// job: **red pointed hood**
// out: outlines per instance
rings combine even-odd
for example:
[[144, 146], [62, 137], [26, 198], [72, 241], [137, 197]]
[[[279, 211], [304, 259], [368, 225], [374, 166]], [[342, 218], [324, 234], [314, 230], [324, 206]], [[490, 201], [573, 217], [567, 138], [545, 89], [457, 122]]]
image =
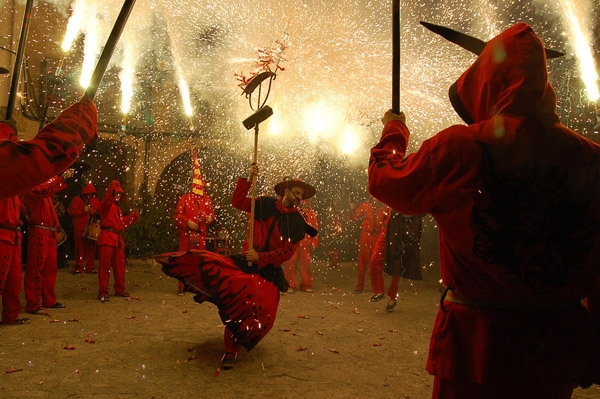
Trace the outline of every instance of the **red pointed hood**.
[[477, 59], [462, 75], [450, 89], [450, 99], [457, 113], [469, 124], [488, 120], [499, 114], [535, 118], [547, 125], [551, 125], [558, 122], [556, 111], [556, 95], [548, 80], [547, 61], [544, 47], [539, 37], [535, 34], [530, 26], [524, 23], [518, 23], [500, 34], [488, 42]]

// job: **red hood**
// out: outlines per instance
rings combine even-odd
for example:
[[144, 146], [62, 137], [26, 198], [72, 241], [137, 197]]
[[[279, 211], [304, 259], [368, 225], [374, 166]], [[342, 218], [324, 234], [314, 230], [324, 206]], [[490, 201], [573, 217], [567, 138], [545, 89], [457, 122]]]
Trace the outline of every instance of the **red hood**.
[[534, 117], [548, 126], [558, 122], [556, 111], [556, 94], [548, 81], [547, 62], [543, 44], [530, 26], [524, 23], [518, 23], [489, 41], [473, 65], [466, 70], [450, 90], [450, 98], [457, 113], [469, 124], [482, 122], [500, 114], [513, 116]]
[[0, 123], [0, 140], [3, 140], [18, 141], [18, 138], [16, 130], [11, 124], [6, 121]]

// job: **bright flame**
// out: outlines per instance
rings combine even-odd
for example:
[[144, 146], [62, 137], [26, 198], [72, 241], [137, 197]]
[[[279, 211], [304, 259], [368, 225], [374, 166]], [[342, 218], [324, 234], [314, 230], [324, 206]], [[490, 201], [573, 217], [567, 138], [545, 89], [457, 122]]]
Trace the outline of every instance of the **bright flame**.
[[276, 106], [273, 106], [273, 115], [269, 118], [268, 123], [269, 121], [269, 126], [268, 133], [273, 136], [278, 136], [282, 134], [285, 128], [285, 123], [280, 114]]
[[181, 93], [182, 98], [184, 105], [185, 111], [187, 116], [192, 116], [193, 114], [193, 109], [191, 103], [188, 84], [187, 83], [183, 77], [181, 73], [179, 73], [179, 86]]
[[88, 12], [83, 0], [75, 0], [72, 6], [73, 13], [69, 19], [66, 32], [61, 47], [64, 53], [70, 51], [71, 47], [77, 36], [81, 32], [83, 23], [85, 16]]
[[342, 119], [336, 118], [336, 112], [323, 101], [321, 101], [313, 104], [305, 109], [304, 114], [304, 125], [310, 140], [314, 142], [320, 137], [329, 137], [336, 127], [336, 122]]
[[80, 85], [85, 88], [89, 85], [95, 66], [97, 58], [100, 52], [100, 47], [99, 33], [97, 28], [98, 26], [98, 21], [96, 21], [95, 14], [87, 17], [95, 21], [88, 21], [86, 28], [84, 50], [84, 56], [82, 66], [82, 70], [80, 78]]
[[359, 139], [360, 133], [357, 128], [349, 125], [344, 129], [344, 131], [340, 137], [339, 141], [339, 145], [340, 149], [343, 154], [352, 154], [358, 149], [359, 145]]
[[131, 54], [131, 43], [125, 42], [124, 54], [121, 67], [122, 67], [120, 74], [122, 100], [121, 107], [122, 114], [127, 114], [130, 109], [131, 100], [133, 96], [133, 87], [135, 71], [135, 67], [133, 58]]
[[592, 101], [597, 101], [600, 97], [600, 93], [597, 84], [599, 78], [597, 73], [593, 56], [590, 48], [589, 41], [583, 31], [579, 22], [580, 20], [577, 16], [575, 6], [572, 0], [558, 0], [561, 6], [567, 21], [575, 49], [576, 55], [579, 61], [582, 77], [588, 93], [588, 98]]

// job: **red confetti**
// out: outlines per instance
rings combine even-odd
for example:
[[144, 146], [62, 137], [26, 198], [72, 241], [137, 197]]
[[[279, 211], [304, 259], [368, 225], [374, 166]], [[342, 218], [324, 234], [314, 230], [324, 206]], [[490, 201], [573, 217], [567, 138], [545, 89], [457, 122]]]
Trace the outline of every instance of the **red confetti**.
[[75, 318], [76, 319], [69, 319], [68, 322], [79, 322], [79, 319]]
[[358, 309], [355, 308], [353, 311], [353, 313], [357, 314], [361, 314], [360, 313], [358, 310]]
[[289, 332], [292, 331], [288, 328], [285, 328], [284, 327], [283, 332]]
[[390, 329], [389, 332], [398, 332], [398, 330], [396, 329]]
[[186, 359], [189, 361], [194, 360], [198, 357], [195, 355], [193, 356], [191, 356]]
[[185, 313], [183, 314], [188, 313], [188, 310], [186, 309], [184, 309], [182, 313]]
[[75, 350], [75, 347], [71, 346], [64, 346], [63, 349], [68, 350]]
[[10, 369], [6, 371], [6, 374], [18, 372], [23, 371], [23, 369]]
[[85, 342], [88, 343], [94, 344], [95, 342], [95, 340], [89, 339], [85, 339]]
[[319, 335], [323, 335], [323, 332], [318, 330], [316, 331], [315, 332]]
[[130, 316], [126, 317], [126, 319], [134, 319], [137, 317], [135, 316]]
[[373, 346], [376, 347], [382, 346], [382, 344], [380, 343], [374, 343]]
[[340, 352], [336, 349], [329, 349], [330, 352], [334, 353], [338, 353]]
[[51, 322], [49, 323], [56, 323], [60, 321], [61, 320], [53, 319], [49, 321]]
[[218, 377], [220, 374], [220, 370], [218, 367], [214, 374], [214, 377]]
[[297, 348], [297, 351], [303, 351], [307, 350], [307, 347], [301, 347]]
[[306, 317], [303, 315], [298, 315], [297, 318], [305, 319]]

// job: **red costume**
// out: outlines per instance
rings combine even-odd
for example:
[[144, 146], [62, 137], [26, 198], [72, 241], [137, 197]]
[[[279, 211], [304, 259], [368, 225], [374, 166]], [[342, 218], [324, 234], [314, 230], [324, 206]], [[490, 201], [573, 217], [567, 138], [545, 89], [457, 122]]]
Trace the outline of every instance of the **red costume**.
[[[180, 237], [179, 246], [179, 251], [184, 252], [191, 249], [197, 249], [202, 250], [206, 249], [207, 226], [213, 222], [215, 217], [210, 198], [206, 193], [202, 195], [190, 192], [182, 195], [176, 206], [175, 217], [178, 232]], [[188, 222], [194, 222], [198, 227], [193, 229], [189, 226]]]
[[125, 192], [121, 187], [119, 182], [115, 180], [110, 183], [106, 193], [101, 202], [101, 223], [102, 229], [97, 243], [99, 251], [99, 266], [98, 281], [99, 285], [98, 298], [104, 301], [108, 299], [108, 286], [112, 267], [114, 282], [114, 292], [115, 296], [130, 296], [126, 291], [125, 280], [125, 243], [122, 235], [125, 229], [137, 221], [140, 214], [135, 210], [124, 216], [121, 208], [117, 203], [116, 197], [117, 193], [121, 194], [119, 201], [124, 201]]
[[76, 264], [75, 262], [74, 273], [81, 273], [84, 271], [83, 266], [85, 260], [87, 274], [95, 271], [94, 263], [96, 252], [96, 241], [84, 237], [85, 230], [91, 217], [98, 218], [101, 204], [96, 195], [96, 189], [92, 183], [89, 183], [82, 189], [81, 193], [73, 198], [70, 203], [67, 211], [73, 220], [74, 250]]
[[[311, 267], [311, 252], [318, 247], [318, 236], [311, 237], [307, 234], [300, 243], [296, 251], [289, 260], [283, 263], [283, 269], [291, 291], [295, 290], [297, 285], [296, 280], [296, 268], [299, 267], [300, 277], [300, 287], [301, 291], [312, 291], [312, 283], [313, 279]], [[318, 222], [316, 214], [310, 206], [310, 202], [304, 201], [304, 205], [301, 210], [307, 224], [318, 230]]]
[[[18, 319], [21, 312], [21, 306], [20, 297], [22, 282], [21, 241], [22, 240], [20, 215], [21, 209], [21, 202], [18, 196], [15, 196], [0, 200], [0, 294], [2, 298], [2, 324], [24, 323], [28, 319]], [[7, 124], [0, 124], [0, 140], [17, 140], [16, 132]]]
[[376, 205], [370, 201], [365, 201], [358, 206], [355, 211], [350, 213], [349, 219], [353, 221], [361, 220], [358, 253], [358, 271], [356, 288], [356, 292], [363, 292], [365, 285], [365, 281], [367, 269], [375, 243], [384, 225], [385, 219], [387, 215], [387, 208], [380, 203]]
[[41, 130], [33, 139], [25, 141], [0, 141], [0, 174], [2, 178], [0, 185], [0, 199], [5, 199], [23, 193], [32, 188], [63, 172], [79, 157], [84, 144], [92, 143], [97, 137], [97, 110], [92, 100], [86, 99], [63, 110], [56, 119]]
[[42, 308], [61, 307], [57, 303], [55, 289], [57, 274], [57, 236], [60, 226], [53, 202], [53, 195], [67, 187], [63, 177], [55, 177], [46, 182], [32, 189], [23, 195], [23, 202], [27, 211], [28, 228], [27, 233], [28, 237], [26, 269], [24, 283], [26, 302], [26, 310], [31, 313], [37, 312]]
[[[208, 251], [196, 251], [158, 255], [155, 260], [163, 265], [163, 271], [168, 275], [177, 278], [186, 284], [186, 289], [197, 294], [194, 299], [198, 302], [209, 301], [218, 306], [221, 319], [226, 326], [224, 334], [225, 346], [228, 353], [236, 354], [241, 345], [249, 351], [260, 342], [273, 326], [276, 317], [280, 290], [287, 290], [287, 284], [280, 265], [292, 256], [306, 231], [306, 224], [298, 212], [297, 208], [283, 206], [281, 198], [261, 197], [256, 199], [253, 243], [259, 254], [258, 265], [249, 266], [245, 256], [248, 249], [248, 241], [244, 242], [243, 255], [227, 257]], [[247, 212], [251, 211], [251, 199], [246, 197], [252, 184], [245, 179], [240, 178], [234, 191], [231, 204], [238, 209]]]
[[[434, 375], [434, 397], [493, 397], [492, 392], [520, 392], [519, 397], [569, 397], [574, 385], [600, 382], [600, 341], [589, 314], [580, 304], [580, 299], [598, 292], [600, 272], [600, 147], [561, 124], [556, 113], [556, 95], [548, 80], [547, 64], [543, 44], [528, 25], [519, 22], [487, 43], [476, 61], [459, 79], [450, 91], [454, 107], [468, 124], [451, 126], [422, 143], [418, 151], [405, 157], [410, 133], [404, 123], [394, 119], [385, 124], [380, 142], [370, 151], [369, 184], [371, 194], [403, 214], [432, 214], [439, 226], [439, 244], [442, 280], [450, 289], [438, 313], [432, 333], [427, 370]], [[548, 391], [567, 392], [568, 396], [548, 395]]]

